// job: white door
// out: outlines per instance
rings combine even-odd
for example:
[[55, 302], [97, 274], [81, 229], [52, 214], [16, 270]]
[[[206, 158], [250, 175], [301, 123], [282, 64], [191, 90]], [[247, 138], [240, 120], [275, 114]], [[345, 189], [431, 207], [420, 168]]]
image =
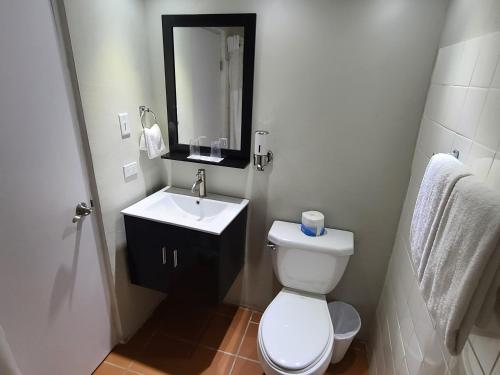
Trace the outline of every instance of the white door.
[[90, 200], [89, 179], [63, 57], [49, 0], [2, 0], [0, 4], [0, 322], [21, 372], [25, 375], [89, 375], [110, 350], [113, 342], [109, 292], [94, 214], [89, 216], [76, 225], [71, 222], [77, 202]]

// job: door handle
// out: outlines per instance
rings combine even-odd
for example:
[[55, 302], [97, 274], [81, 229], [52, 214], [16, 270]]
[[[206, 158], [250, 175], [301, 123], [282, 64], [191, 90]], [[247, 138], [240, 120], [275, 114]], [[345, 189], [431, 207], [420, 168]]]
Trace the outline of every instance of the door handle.
[[164, 266], [167, 262], [167, 259], [166, 248], [164, 245], [162, 248], [162, 263]]
[[173, 259], [174, 263], [173, 264], [175, 269], [178, 266], [177, 249], [174, 249], [173, 252]]
[[80, 202], [76, 207], [75, 211], [75, 215], [72, 220], [73, 223], [77, 223], [84, 217], [90, 215], [93, 211], [93, 207], [89, 207], [86, 202]]

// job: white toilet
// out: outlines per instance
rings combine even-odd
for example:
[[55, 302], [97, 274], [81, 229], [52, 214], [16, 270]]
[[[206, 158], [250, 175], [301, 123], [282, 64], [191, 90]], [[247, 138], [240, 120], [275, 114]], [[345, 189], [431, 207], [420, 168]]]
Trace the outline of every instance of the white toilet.
[[324, 235], [317, 237], [309, 237], [302, 233], [299, 224], [280, 221], [274, 221], [268, 235], [272, 253], [274, 271], [283, 288], [267, 308], [262, 317], [258, 333], [258, 355], [266, 375], [285, 375], [289, 374], [312, 375], [323, 374], [329, 365], [333, 350], [334, 333], [325, 295], [334, 289], [343, 274], [353, 250], [353, 233], [334, 229], [327, 229]]

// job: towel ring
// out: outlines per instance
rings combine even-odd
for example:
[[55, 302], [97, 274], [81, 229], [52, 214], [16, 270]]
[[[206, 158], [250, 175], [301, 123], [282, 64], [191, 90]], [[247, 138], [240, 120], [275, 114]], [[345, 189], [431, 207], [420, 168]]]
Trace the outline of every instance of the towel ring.
[[140, 117], [141, 124], [143, 129], [145, 129], [144, 118], [147, 112], [151, 113], [153, 116], [155, 123], [158, 123], [157, 117], [155, 113], [148, 107], [143, 105], [142, 105], [139, 107]]

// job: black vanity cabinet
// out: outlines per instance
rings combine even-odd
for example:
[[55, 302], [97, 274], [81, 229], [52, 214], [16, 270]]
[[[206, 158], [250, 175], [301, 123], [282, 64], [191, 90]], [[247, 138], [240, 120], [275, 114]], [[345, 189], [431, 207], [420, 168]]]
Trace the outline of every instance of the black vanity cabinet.
[[131, 282], [134, 284], [168, 293], [175, 292], [193, 294], [207, 302], [219, 302], [223, 299], [243, 266], [244, 258], [246, 231], [247, 210], [246, 206], [220, 235], [212, 234], [126, 215], [124, 216], [125, 222], [127, 245], [127, 256]]

